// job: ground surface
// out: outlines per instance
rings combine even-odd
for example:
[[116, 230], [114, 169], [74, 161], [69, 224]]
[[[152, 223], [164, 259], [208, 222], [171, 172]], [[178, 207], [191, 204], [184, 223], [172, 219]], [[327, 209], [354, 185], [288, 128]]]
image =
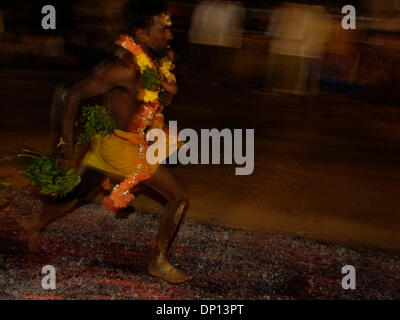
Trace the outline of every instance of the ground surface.
[[[3, 228], [1, 235], [0, 272], [0, 299], [400, 299], [400, 256], [378, 250], [347, 247], [293, 237], [253, 232], [199, 223], [189, 219], [184, 222], [171, 251], [172, 261], [186, 271], [194, 274], [194, 280], [182, 285], [171, 285], [149, 275], [146, 267], [152, 257], [152, 251], [159, 221], [157, 216], [141, 213], [131, 213], [123, 219], [116, 219], [114, 215], [94, 204], [85, 206], [49, 226], [40, 238], [41, 253], [33, 255], [25, 251], [25, 233], [16, 223], [19, 217], [36, 215], [42, 208], [42, 203], [33, 196], [29, 190], [16, 190], [8, 195], [8, 205], [1, 211], [0, 222]], [[41, 288], [41, 270], [46, 264], [56, 267], [56, 290], [46, 291]], [[353, 265], [356, 269], [356, 290], [343, 290], [341, 284], [342, 277], [341, 270], [344, 265]]]

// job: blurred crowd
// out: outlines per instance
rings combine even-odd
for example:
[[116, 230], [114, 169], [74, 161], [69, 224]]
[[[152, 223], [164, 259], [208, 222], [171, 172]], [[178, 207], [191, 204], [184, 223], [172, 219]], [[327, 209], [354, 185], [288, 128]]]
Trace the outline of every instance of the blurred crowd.
[[[200, 65], [200, 70], [213, 70], [216, 79], [233, 81], [242, 85], [249, 85], [261, 89], [301, 95], [325, 92], [346, 93], [356, 96], [370, 87], [398, 90], [400, 36], [400, 1], [390, 0], [383, 2], [368, 0], [361, 1], [356, 7], [356, 30], [345, 30], [342, 26], [342, 20], [345, 15], [341, 13], [342, 6], [334, 5], [321, 5], [316, 1], [284, 2], [272, 7], [265, 7], [256, 9], [244, 8], [242, 3], [230, 1], [206, 0], [197, 5], [193, 11], [189, 34], [189, 42], [193, 45], [191, 57]], [[248, 30], [249, 21], [258, 19], [257, 30]]]
[[[383, 1], [365, 0], [356, 1], [357, 21], [356, 30], [343, 30], [341, 21], [344, 16], [341, 12], [342, 5], [337, 5], [338, 1], [326, 2], [322, 6], [320, 1], [294, 1], [290, 2], [268, 1], [187, 0], [183, 1], [169, 1], [174, 23], [175, 46], [181, 59], [188, 76], [203, 78], [213, 82], [302, 95], [332, 92], [359, 94], [363, 88], [384, 88], [392, 90], [398, 89], [400, 33], [400, 0], [387, 0]], [[2, 65], [17, 65], [27, 55], [40, 66], [53, 65], [76, 67], [85, 67], [99, 61], [113, 50], [112, 42], [121, 30], [121, 9], [125, 0], [77, 0], [64, 3], [57, 29], [53, 31], [39, 30], [41, 16], [40, 9], [27, 5], [28, 1], [16, 0], [0, 7], [0, 40]], [[54, 0], [55, 6], [61, 1]], [[38, 16], [30, 14], [34, 10]]]

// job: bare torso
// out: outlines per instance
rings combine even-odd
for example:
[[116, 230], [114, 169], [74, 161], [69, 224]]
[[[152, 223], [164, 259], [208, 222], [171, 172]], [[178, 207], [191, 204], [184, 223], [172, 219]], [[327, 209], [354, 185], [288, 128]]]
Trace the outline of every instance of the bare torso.
[[[53, 102], [53, 111], [59, 109], [65, 112], [57, 114], [63, 115], [60, 135], [55, 124], [53, 136], [56, 137], [62, 136], [67, 143], [61, 152], [66, 153], [68, 158], [72, 158], [73, 153], [72, 144], [74, 137], [74, 123], [79, 111], [79, 100], [101, 95], [106, 98], [104, 103], [117, 123], [117, 127], [122, 130], [128, 131], [134, 117], [138, 112], [142, 102], [138, 100], [138, 91], [143, 88], [143, 82], [141, 77], [140, 70], [132, 54], [124, 48], [117, 51], [112, 59], [105, 61], [99, 65], [86, 77], [65, 90], [61, 90], [59, 93], [61, 103]], [[160, 97], [160, 104], [166, 106], [171, 103], [173, 95], [164, 93]], [[54, 141], [54, 146], [57, 146], [58, 137]]]
[[128, 130], [134, 116], [138, 111], [141, 103], [137, 98], [138, 90], [142, 84], [140, 73], [138, 72], [138, 68], [133, 61], [132, 55], [125, 51], [121, 56], [116, 58], [116, 60], [110, 63], [116, 65], [115, 69], [121, 69], [121, 63], [127, 69], [127, 73], [132, 75], [125, 78], [117, 85], [108, 91], [105, 96], [105, 105], [110, 111], [118, 126], [122, 130]]

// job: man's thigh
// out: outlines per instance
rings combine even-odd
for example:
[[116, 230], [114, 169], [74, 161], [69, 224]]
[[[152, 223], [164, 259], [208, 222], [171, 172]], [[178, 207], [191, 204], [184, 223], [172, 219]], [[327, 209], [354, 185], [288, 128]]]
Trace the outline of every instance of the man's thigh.
[[81, 199], [87, 196], [95, 190], [101, 190], [101, 184], [105, 177], [105, 175], [99, 172], [92, 168], [88, 167], [84, 167], [81, 171], [80, 175], [81, 177], [81, 182], [74, 191], [70, 192], [72, 193], [68, 195], [68, 198], [72, 198]]
[[144, 183], [151, 188], [160, 194], [168, 201], [180, 201], [188, 199], [188, 193], [184, 185], [173, 175], [171, 171], [168, 167], [164, 165], [160, 165], [151, 177], [151, 178], [145, 181]]

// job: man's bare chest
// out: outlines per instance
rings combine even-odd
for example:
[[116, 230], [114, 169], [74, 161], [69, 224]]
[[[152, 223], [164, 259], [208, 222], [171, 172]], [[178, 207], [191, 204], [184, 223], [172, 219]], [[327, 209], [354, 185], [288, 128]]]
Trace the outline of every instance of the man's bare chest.
[[107, 93], [106, 98], [106, 105], [113, 117], [117, 122], [118, 126], [123, 130], [128, 128], [134, 116], [138, 111], [140, 107], [141, 103], [138, 99], [138, 94], [141, 89], [140, 83], [135, 80], [130, 81], [132, 82], [119, 86], [115, 87]]

